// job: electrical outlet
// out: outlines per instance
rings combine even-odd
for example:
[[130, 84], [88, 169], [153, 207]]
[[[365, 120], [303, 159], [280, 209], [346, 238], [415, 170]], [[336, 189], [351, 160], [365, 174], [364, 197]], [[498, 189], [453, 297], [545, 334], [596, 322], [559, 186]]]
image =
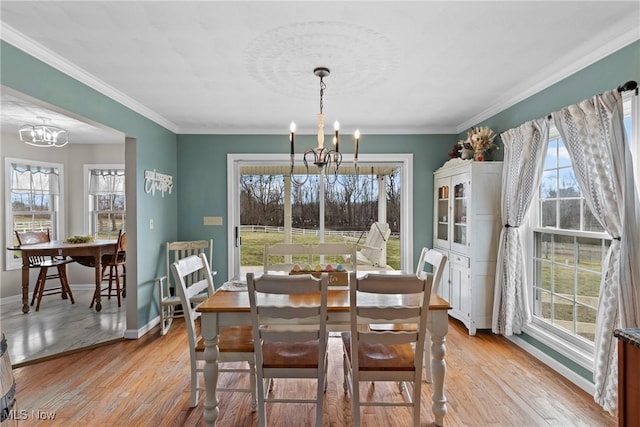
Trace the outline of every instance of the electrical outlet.
[[155, 220], [151, 219], [149, 221], [149, 229], [152, 230], [154, 229], [154, 221]]

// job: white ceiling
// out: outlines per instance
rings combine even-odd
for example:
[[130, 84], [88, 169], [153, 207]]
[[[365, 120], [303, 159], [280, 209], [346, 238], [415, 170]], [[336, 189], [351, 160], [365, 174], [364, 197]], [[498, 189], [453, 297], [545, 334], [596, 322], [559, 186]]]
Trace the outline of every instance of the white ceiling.
[[[640, 38], [640, 1], [497, 1], [384, 1], [283, 1], [109, 1], [5, 1], [0, 2], [1, 38], [177, 133], [226, 134], [287, 134], [290, 120], [297, 123], [299, 133], [315, 133], [319, 106], [319, 80], [312, 72], [316, 66], [330, 67], [324, 101], [327, 129], [338, 118], [342, 132], [351, 133], [358, 127], [363, 134], [418, 133], [458, 133]], [[10, 112], [20, 95], [2, 90], [2, 126], [16, 114]], [[26, 120], [37, 123], [36, 116], [48, 113], [31, 108], [28, 104], [19, 106]], [[122, 134], [113, 134], [122, 142]]]

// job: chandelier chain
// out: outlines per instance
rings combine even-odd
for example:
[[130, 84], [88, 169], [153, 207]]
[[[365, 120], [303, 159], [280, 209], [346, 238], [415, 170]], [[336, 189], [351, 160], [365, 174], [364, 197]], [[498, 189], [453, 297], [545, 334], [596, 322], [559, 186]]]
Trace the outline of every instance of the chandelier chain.
[[326, 89], [326, 85], [323, 81], [323, 77], [321, 75], [320, 80], [320, 114], [323, 114], [323, 102], [324, 90]]

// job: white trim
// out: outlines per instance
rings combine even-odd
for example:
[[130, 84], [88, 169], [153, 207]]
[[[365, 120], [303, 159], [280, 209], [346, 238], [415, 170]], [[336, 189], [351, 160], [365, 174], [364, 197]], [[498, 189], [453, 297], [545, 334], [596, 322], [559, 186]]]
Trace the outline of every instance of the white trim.
[[530, 354], [580, 388], [591, 395], [593, 395], [595, 391], [595, 387], [593, 383], [587, 380], [559, 362], [521, 338], [516, 335], [513, 335], [506, 338]]
[[[35, 165], [56, 168], [60, 171], [58, 181], [59, 185], [58, 204], [58, 210], [55, 214], [57, 236], [51, 236], [55, 239], [65, 235], [65, 224], [62, 218], [65, 218], [65, 198], [64, 165], [60, 163], [56, 163], [43, 161], [6, 157], [5, 160], [4, 178], [5, 184], [5, 247], [12, 247], [14, 234], [12, 216], [12, 206], [10, 194], [11, 177], [10, 176], [12, 163], [17, 163], [29, 165]], [[5, 253], [5, 271], [20, 269], [23, 262], [18, 262], [13, 259], [13, 252], [7, 250]]]
[[[230, 256], [228, 260], [228, 274], [235, 275], [239, 270], [239, 249], [235, 241], [235, 227], [240, 223], [239, 201], [239, 185], [235, 184], [239, 182], [240, 166], [252, 163], [269, 164], [288, 164], [291, 155], [285, 153], [279, 154], [227, 153], [227, 190], [228, 240]], [[402, 168], [401, 179], [401, 222], [400, 233], [401, 245], [400, 249], [401, 269], [405, 271], [412, 271], [413, 257], [413, 234], [409, 232], [413, 227], [413, 153], [391, 153], [387, 154], [363, 154], [359, 156], [359, 163], [391, 163], [400, 164]], [[353, 163], [353, 154], [343, 154], [343, 160], [345, 164]], [[301, 160], [303, 155], [299, 155]]]
[[125, 329], [123, 336], [126, 339], [139, 339], [144, 335], [149, 332], [155, 327], [160, 324], [160, 320], [159, 316], [157, 316], [149, 321], [149, 322], [140, 328], [136, 329]]

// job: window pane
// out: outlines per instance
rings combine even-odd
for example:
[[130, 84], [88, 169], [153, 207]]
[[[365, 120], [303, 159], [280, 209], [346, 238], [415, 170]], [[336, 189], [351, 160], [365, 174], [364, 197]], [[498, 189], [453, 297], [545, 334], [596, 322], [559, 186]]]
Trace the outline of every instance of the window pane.
[[559, 228], [567, 230], [580, 230], [580, 208], [581, 204], [579, 199], [571, 199], [567, 200], [559, 200]]
[[549, 321], [551, 318], [551, 311], [553, 296], [551, 293], [544, 291], [539, 291], [539, 299], [538, 310], [534, 314], [545, 320]]
[[574, 172], [572, 168], [558, 169], [558, 197], [566, 198], [567, 197], [580, 197], [581, 193]]
[[554, 299], [553, 312], [553, 323], [560, 327], [564, 328], [572, 333], [574, 332], [574, 304], [572, 300], [566, 298], [560, 297], [556, 295]]
[[556, 264], [554, 267], [554, 289], [556, 293], [561, 295], [567, 297], [573, 298], [574, 292], [574, 274], [575, 270], [572, 268], [562, 266]]
[[540, 197], [544, 199], [550, 198], [554, 198], [558, 197], [557, 182], [557, 173], [556, 169], [551, 171], [547, 171], [543, 173], [540, 186]]
[[580, 298], [584, 297], [584, 302], [597, 308], [597, 299], [599, 294], [601, 274], [587, 271], [577, 270], [577, 297]]
[[604, 254], [605, 247], [603, 247], [601, 239], [597, 239], [581, 237], [577, 237], [578, 251], [578, 264], [581, 268], [600, 273]]
[[574, 245], [574, 236], [557, 235], [554, 238], [554, 262], [560, 264], [571, 265], [575, 264]]
[[542, 227], [557, 227], [557, 200], [552, 200], [550, 201], [543, 201], [541, 204], [541, 211], [540, 215]]
[[582, 337], [592, 342], [595, 340], [595, 333], [596, 309], [588, 307], [579, 304], [576, 306], [577, 326], [577, 335]]

